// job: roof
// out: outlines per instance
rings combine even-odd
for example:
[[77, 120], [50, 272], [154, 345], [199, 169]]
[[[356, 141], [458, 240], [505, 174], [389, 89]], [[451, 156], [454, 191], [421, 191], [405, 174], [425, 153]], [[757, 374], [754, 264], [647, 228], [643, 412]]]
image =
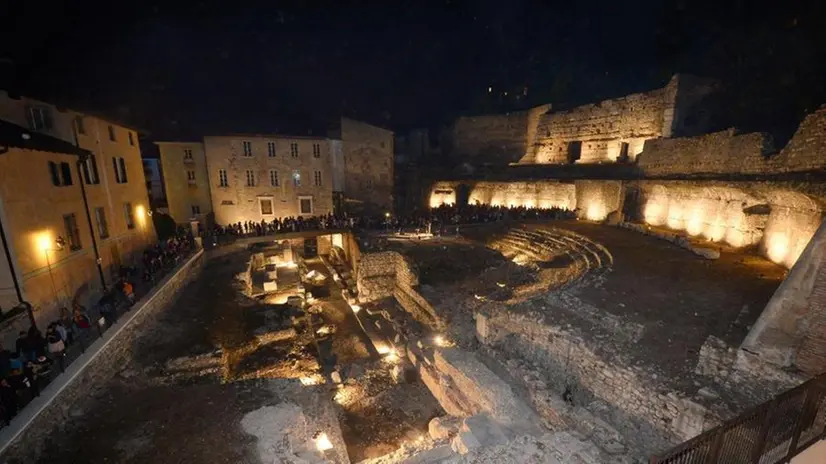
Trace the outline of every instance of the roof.
[[92, 153], [63, 140], [50, 136], [31, 131], [26, 128], [4, 121], [0, 120], [0, 146], [7, 147], [12, 147], [40, 151], [58, 153], [73, 154], [79, 156], [86, 156]]
[[311, 135], [293, 135], [285, 133], [230, 133], [228, 134], [222, 134], [208, 135], [204, 136], [204, 140], [211, 138], [241, 138], [245, 137], [252, 138], [264, 138], [299, 139], [322, 140], [332, 139], [328, 135], [324, 134], [315, 136]]

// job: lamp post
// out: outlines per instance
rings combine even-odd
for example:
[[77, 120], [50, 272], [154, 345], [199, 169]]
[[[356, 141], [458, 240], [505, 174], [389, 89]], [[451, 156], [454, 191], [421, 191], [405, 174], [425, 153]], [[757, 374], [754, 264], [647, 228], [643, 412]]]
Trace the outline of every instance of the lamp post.
[[385, 217], [386, 233], [390, 234], [389, 233], [389, 228], [391, 220], [391, 215], [389, 212], [385, 212]]

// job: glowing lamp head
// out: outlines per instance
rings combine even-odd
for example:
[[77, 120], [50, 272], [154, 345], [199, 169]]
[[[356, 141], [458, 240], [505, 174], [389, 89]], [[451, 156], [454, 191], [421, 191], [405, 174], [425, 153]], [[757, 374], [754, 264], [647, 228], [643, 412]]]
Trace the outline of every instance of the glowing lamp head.
[[333, 445], [325, 432], [318, 431], [313, 437], [314, 442], [316, 447], [319, 451], [324, 452], [333, 448]]

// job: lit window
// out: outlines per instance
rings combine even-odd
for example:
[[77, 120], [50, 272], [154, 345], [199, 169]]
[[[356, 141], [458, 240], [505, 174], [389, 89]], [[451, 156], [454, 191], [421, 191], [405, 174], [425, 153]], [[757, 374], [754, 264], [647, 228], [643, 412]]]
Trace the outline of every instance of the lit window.
[[278, 173], [276, 170], [271, 170], [270, 169], [269, 174], [271, 185], [275, 187], [279, 186], [279, 182]]
[[242, 144], [243, 152], [243, 156], [247, 157], [251, 157], [252, 155], [251, 141], [243, 141]]
[[294, 183], [294, 186], [297, 187], [301, 186], [301, 177], [300, 170], [295, 170], [292, 175]]
[[268, 142], [267, 146], [268, 148], [268, 157], [272, 157], [271, 158], [276, 156], [276, 147], [275, 142]]
[[222, 187], [227, 187], [228, 185], [227, 171], [224, 169], [220, 169], [219, 172], [219, 186]]
[[255, 175], [254, 171], [250, 170], [246, 170], [246, 186], [251, 187], [255, 186]]
[[298, 143], [291, 143], [290, 146], [291, 156], [294, 158], [298, 158], [299, 154]]

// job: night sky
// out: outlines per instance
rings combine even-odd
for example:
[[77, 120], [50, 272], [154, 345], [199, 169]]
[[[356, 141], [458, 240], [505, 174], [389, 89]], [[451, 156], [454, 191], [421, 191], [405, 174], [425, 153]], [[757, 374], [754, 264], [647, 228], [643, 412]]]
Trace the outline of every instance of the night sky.
[[674, 71], [691, 72], [720, 79], [726, 87], [733, 123], [747, 129], [794, 123], [826, 100], [826, 24], [820, 2], [747, 0], [739, 1], [539, 1], [425, 2], [149, 2], [117, 7], [118, 2], [61, 2], [54, 8], [43, 2], [5, 2], [1, 11], [0, 86], [71, 106], [103, 113], [153, 132], [159, 138], [210, 132], [295, 131], [321, 126], [343, 114], [399, 130], [419, 126], [435, 128], [460, 114], [507, 111], [544, 103], [588, 102], [663, 85]]

